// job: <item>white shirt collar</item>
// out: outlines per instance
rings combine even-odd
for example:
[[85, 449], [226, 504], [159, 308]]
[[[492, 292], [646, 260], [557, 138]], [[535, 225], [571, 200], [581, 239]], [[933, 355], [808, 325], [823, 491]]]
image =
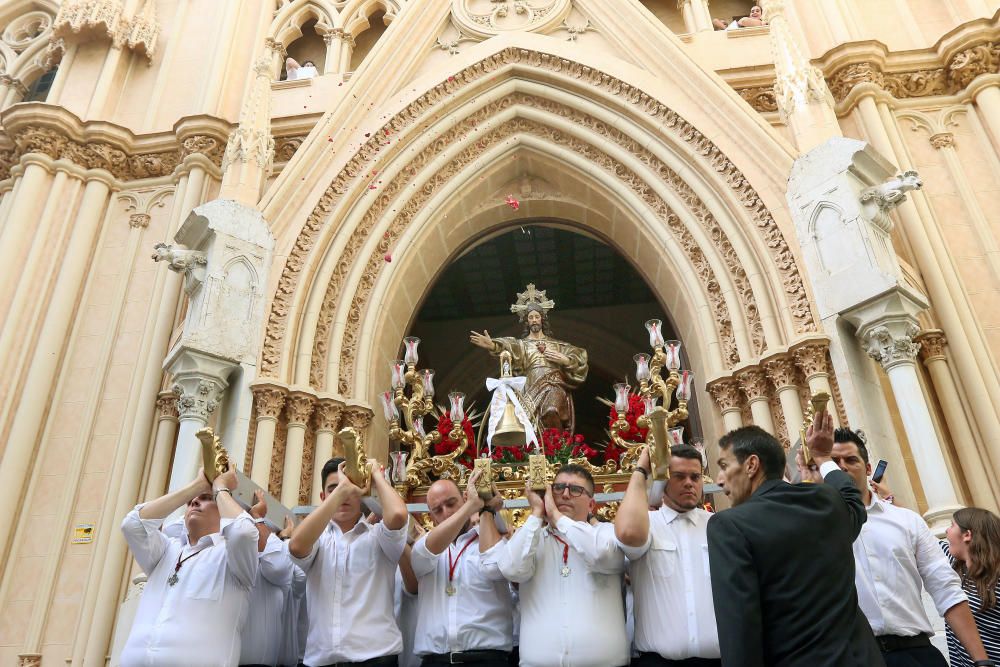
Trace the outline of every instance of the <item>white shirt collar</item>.
[[693, 525], [695, 521], [694, 509], [686, 512], [679, 512], [666, 505], [662, 505], [660, 508], [660, 512], [662, 512], [667, 523], [669, 524], [679, 517], [684, 519]]

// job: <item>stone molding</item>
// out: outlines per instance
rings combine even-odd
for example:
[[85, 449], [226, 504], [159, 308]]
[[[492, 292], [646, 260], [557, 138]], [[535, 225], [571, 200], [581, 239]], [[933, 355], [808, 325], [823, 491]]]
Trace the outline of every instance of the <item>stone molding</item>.
[[741, 389], [750, 403], [762, 400], [766, 401], [769, 400], [769, 386], [765, 372], [757, 367], [750, 367], [737, 372], [735, 376]]
[[18, 654], [18, 667], [41, 667], [42, 654], [29, 654]]
[[474, 0], [452, 0], [452, 22], [459, 31], [473, 36], [479, 39], [485, 39], [511, 31], [524, 31], [545, 33], [560, 25], [567, 17], [572, 9], [572, 0], [493, 0], [485, 7]]
[[20, 98], [22, 98], [27, 94], [28, 89], [21, 80], [7, 73], [0, 74], [0, 84], [6, 86], [15, 90]]
[[940, 132], [932, 135], [928, 138], [931, 144], [935, 149], [951, 148], [954, 147], [955, 139], [953, 132]]
[[121, 0], [63, 0], [54, 22], [48, 47], [45, 53], [46, 67], [51, 68], [60, 62], [69, 44], [86, 42], [101, 39], [108, 39], [114, 49], [126, 48], [146, 57], [149, 64], [155, 53], [160, 30], [155, 11], [155, 0], [146, 0], [139, 11], [130, 18], [124, 17], [124, 7]]
[[762, 363], [767, 376], [773, 384], [775, 389], [779, 391], [784, 388], [789, 387], [796, 388], [797, 370], [794, 360], [787, 357], [780, 357]]
[[916, 339], [920, 346], [919, 355], [926, 366], [935, 361], [946, 359], [945, 348], [947, 341], [943, 331], [934, 329], [922, 332]]
[[726, 378], [716, 381], [707, 386], [707, 390], [723, 414], [733, 411], [740, 411], [742, 404], [742, 398], [738, 381], [730, 378]]
[[301, 135], [278, 137], [274, 138], [275, 145], [274, 150], [274, 162], [279, 163], [285, 163], [291, 160], [294, 155], [301, 146], [308, 135]]
[[[434, 87], [393, 117], [365, 143], [331, 183], [304, 224], [283, 268], [273, 300], [266, 330], [261, 365], [263, 374], [273, 375], [278, 372], [290, 305], [301, 275], [320, 230], [327, 221], [333, 208], [362, 180], [382, 151], [385, 137], [391, 134], [396, 135], [464, 87], [507, 66], [519, 64], [560, 73], [611, 93], [685, 143], [726, 182], [752, 220], [758, 236], [771, 253], [771, 260], [779, 271], [796, 334], [816, 331], [816, 325], [796, 259], [769, 210], [739, 170], [717, 146], [672, 110], [635, 87], [598, 70], [548, 54], [510, 47], [472, 65]], [[336, 267], [329, 289], [337, 291], [374, 223], [370, 211], [361, 223], [369, 228], [354, 231]], [[326, 349], [330, 323], [322, 318], [316, 332], [310, 379], [312, 387], [324, 387]], [[724, 356], [731, 368], [739, 361], [734, 344], [725, 343], [727, 326], [721, 326], [720, 335], [724, 342]], [[388, 243], [386, 238], [372, 255], [378, 268]], [[341, 394], [348, 395], [351, 382], [337, 384]], [[367, 275], [361, 282], [368, 290], [374, 283]], [[350, 317], [360, 318], [360, 311], [352, 304]], [[383, 194], [376, 201], [388, 204], [389, 194]]]
[[778, 104], [774, 84], [767, 85], [744, 87], [737, 87], [733, 89], [756, 111], [760, 113], [770, 113], [778, 111]]
[[251, 387], [257, 419], [268, 419], [276, 421], [284, 408], [286, 400], [287, 390], [283, 387], [271, 384], [253, 384]]

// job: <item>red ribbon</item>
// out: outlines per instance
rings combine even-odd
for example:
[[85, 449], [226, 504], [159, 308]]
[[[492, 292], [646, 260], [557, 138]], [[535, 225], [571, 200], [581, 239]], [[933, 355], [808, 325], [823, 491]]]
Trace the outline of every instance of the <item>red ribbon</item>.
[[448, 575], [449, 579], [449, 585], [453, 580], [454, 572], [463, 554], [470, 545], [478, 539], [479, 535], [477, 534], [470, 539], [469, 539], [459, 552], [453, 562], [451, 556], [451, 546], [448, 547], [449, 571]]
[[568, 559], [569, 547], [568, 543], [559, 537], [554, 533], [550, 531], [549, 533], [552, 537], [563, 545], [563, 555], [562, 557], [564, 566], [568, 565]]

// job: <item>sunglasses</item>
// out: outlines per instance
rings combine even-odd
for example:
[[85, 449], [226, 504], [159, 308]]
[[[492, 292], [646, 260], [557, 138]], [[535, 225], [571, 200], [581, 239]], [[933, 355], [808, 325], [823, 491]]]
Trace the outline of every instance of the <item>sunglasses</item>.
[[589, 490], [582, 486], [574, 484], [564, 483], [554, 483], [552, 486], [553, 492], [558, 494], [568, 489], [571, 497], [579, 497], [584, 494], [590, 496], [594, 495]]

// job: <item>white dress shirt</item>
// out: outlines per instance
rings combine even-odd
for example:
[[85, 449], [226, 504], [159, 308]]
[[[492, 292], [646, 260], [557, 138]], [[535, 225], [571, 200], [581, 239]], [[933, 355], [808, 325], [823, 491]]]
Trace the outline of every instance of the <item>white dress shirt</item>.
[[[296, 665], [302, 662], [308, 628], [308, 622], [305, 612], [306, 608], [305, 597], [306, 574], [296, 565], [292, 564], [292, 584], [284, 593], [281, 623], [281, 631], [282, 637], [279, 661], [280, 665]], [[288, 539], [282, 543], [283, 550], [288, 554]]]
[[889, 504], [872, 493], [872, 502], [867, 509], [867, 520], [853, 546], [856, 565], [856, 583], [860, 605], [876, 636], [887, 635], [914, 636], [920, 634], [934, 635], [934, 631], [921, 602], [921, 583], [933, 600], [938, 613], [942, 615], [956, 604], [967, 600], [958, 575], [952, 568], [923, 519], [915, 512]]
[[417, 621], [416, 617], [418, 596], [406, 591], [400, 570], [397, 568], [394, 585], [394, 611], [396, 620], [402, 636], [403, 644], [403, 649], [398, 658], [398, 667], [420, 667], [422, 659], [414, 653], [414, 643]]
[[[122, 653], [121, 666], [174, 667], [178, 665], [233, 666], [240, 664], [241, 632], [247, 613], [249, 593], [258, 576], [257, 531], [250, 516], [244, 512], [234, 519], [221, 518], [220, 532], [202, 537], [194, 546], [161, 533], [162, 519], [143, 519], [139, 517], [140, 504], [124, 518], [121, 529], [135, 559], [148, 577], [130, 634]], [[175, 586], [167, 584], [179, 559], [185, 559], [178, 571]]]
[[[484, 554], [480, 554], [477, 527], [473, 527], [440, 554], [435, 556], [427, 548], [425, 535], [414, 544], [411, 554], [412, 569], [418, 578], [417, 619], [414, 650], [417, 655], [438, 654], [475, 650], [500, 650], [509, 652], [512, 648], [512, 603], [507, 581], [495, 561], [488, 562], [489, 557], [500, 546], [499, 542]], [[449, 596], [446, 590], [449, 585], [449, 561], [454, 564], [454, 576], [450, 582], [456, 592]]]
[[663, 505], [659, 510], [649, 513], [650, 531], [646, 544], [640, 547], [620, 546], [629, 560], [627, 565], [635, 601], [635, 647], [637, 651], [657, 653], [667, 659], [678, 660], [695, 657], [706, 658], [721, 658], [710, 575], [707, 536], [707, 527], [711, 514], [700, 508], [681, 513]]
[[273, 665], [279, 662], [283, 640], [283, 611], [286, 595], [291, 589], [295, 567], [283, 542], [273, 533], [268, 536], [264, 550], [258, 555], [259, 575], [250, 593], [249, 611], [242, 638], [241, 664], [260, 664]]
[[361, 519], [354, 527], [345, 533], [332, 521], [305, 558], [291, 558], [307, 573], [306, 595], [309, 623], [305, 657], [305, 664], [320, 665], [342, 662], [360, 662], [377, 657], [398, 654], [402, 651], [402, 639], [393, 614], [393, 591], [395, 570], [406, 543], [406, 526], [391, 531], [381, 522], [373, 525]]
[[520, 643], [520, 667], [613, 667], [629, 664], [629, 650], [625, 629], [622, 583], [624, 556], [618, 548], [612, 524], [600, 524], [596, 526], [562, 517], [557, 524], [558, 536], [569, 545], [565, 566], [569, 568], [569, 576], [562, 576], [564, 547], [544, 526], [542, 519], [531, 516], [507, 543], [502, 542], [485, 562], [495, 561], [506, 578], [520, 584], [519, 594], [521, 606]]

